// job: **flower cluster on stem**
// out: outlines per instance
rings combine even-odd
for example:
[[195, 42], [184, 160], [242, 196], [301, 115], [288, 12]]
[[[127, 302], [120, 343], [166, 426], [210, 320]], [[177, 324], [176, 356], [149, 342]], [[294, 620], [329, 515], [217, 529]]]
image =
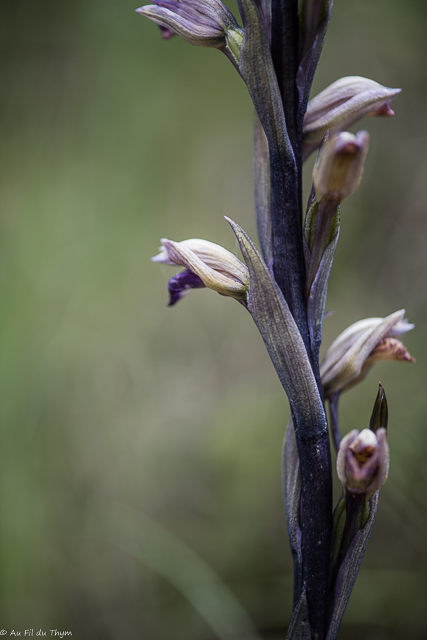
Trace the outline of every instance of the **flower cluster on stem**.
[[[368, 132], [349, 133], [348, 128], [366, 116], [394, 116], [389, 102], [400, 92], [365, 77], [351, 76], [337, 80], [309, 101], [311, 88], [332, 11], [331, 0], [238, 0], [241, 25], [220, 0], [155, 0], [136, 11], [159, 25], [165, 39], [177, 34], [193, 45], [217, 48], [227, 55], [246, 85], [256, 113], [254, 141], [255, 208], [260, 250], [238, 224], [227, 218], [239, 243], [244, 262], [222, 247], [206, 240], [194, 239], [175, 242], [163, 238], [160, 253], [152, 260], [184, 269], [169, 280], [170, 306], [191, 290], [206, 287], [240, 302], [254, 319], [289, 401], [291, 417], [283, 453], [283, 484], [290, 543], [294, 559], [294, 606], [287, 639], [335, 640], [375, 518], [379, 490], [388, 476], [389, 458], [386, 434], [388, 411], [383, 387], [378, 392], [369, 429], [356, 430], [341, 438], [337, 407], [341, 394], [363, 379], [377, 360], [414, 361], [398, 338], [412, 327], [401, 310], [383, 318], [370, 318], [354, 323], [335, 340], [319, 365], [319, 354], [327, 290], [340, 230], [340, 205], [359, 187], [369, 147]], [[311, 193], [303, 216], [302, 187], [302, 163], [317, 149]], [[338, 475], [343, 487], [343, 497], [332, 512], [332, 471], [329, 431], [338, 453]], [[325, 410], [325, 399], [331, 404], [329, 426]]]

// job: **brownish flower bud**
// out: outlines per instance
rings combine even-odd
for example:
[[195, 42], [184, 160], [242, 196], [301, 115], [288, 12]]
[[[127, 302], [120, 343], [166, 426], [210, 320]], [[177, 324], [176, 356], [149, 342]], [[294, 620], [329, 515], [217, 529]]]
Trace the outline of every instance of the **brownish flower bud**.
[[313, 170], [313, 182], [318, 204], [326, 197], [337, 205], [354, 192], [360, 183], [365, 159], [369, 148], [369, 134], [365, 131], [359, 131], [356, 136], [348, 132], [343, 132], [333, 136], [323, 144]]
[[342, 439], [339, 449], [337, 460], [337, 470], [338, 476], [343, 486], [348, 492], [356, 494], [366, 494], [366, 500], [383, 485], [388, 477], [389, 465], [389, 450], [386, 437], [386, 431], [383, 427], [375, 432], [369, 429], [365, 429], [360, 432], [353, 430]]

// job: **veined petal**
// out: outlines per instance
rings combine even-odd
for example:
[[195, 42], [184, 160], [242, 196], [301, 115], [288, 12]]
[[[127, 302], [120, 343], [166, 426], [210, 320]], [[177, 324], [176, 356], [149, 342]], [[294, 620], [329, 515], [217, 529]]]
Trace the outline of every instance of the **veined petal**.
[[303, 134], [304, 138], [303, 145], [303, 158], [306, 159], [312, 151], [319, 147], [325, 134], [328, 130], [332, 133], [347, 129], [353, 124], [363, 117], [374, 115], [385, 116], [394, 115], [389, 103], [401, 90], [385, 87], [374, 81], [363, 77], [352, 76], [338, 80], [309, 102], [304, 119]]
[[393, 334], [410, 330], [412, 326], [404, 320], [405, 311], [401, 310], [385, 318], [372, 318], [361, 321], [351, 326], [336, 339], [328, 350], [320, 366], [320, 373], [323, 386], [327, 397], [334, 393], [341, 391], [364, 378], [372, 364], [379, 359], [399, 359], [409, 361], [414, 360], [406, 351], [406, 357], [389, 357], [390, 345], [386, 345], [381, 358], [381, 348], [375, 354], [375, 349], [386, 338], [393, 337]]
[[176, 262], [180, 261], [185, 266], [199, 276], [206, 286], [224, 295], [245, 299], [249, 280], [248, 276], [247, 285], [240, 281], [215, 270], [209, 266], [193, 251], [184, 245], [171, 241], [165, 241], [164, 243], [168, 250], [170, 257]]
[[211, 47], [223, 49], [232, 60], [236, 67], [239, 62], [239, 49], [243, 36], [243, 31], [228, 8], [219, 0], [154, 0], [154, 4], [143, 6], [135, 11], [140, 14], [152, 20], [160, 26], [165, 37], [170, 38], [172, 34], [177, 34], [187, 41], [194, 45]]
[[137, 12], [150, 19], [161, 27], [166, 28], [169, 32], [172, 31], [195, 46], [208, 46], [217, 47], [221, 46], [226, 42], [222, 31], [214, 27], [189, 20], [187, 16], [177, 14], [169, 8], [161, 7], [154, 5], [147, 5], [137, 10]]
[[[332, 356], [336, 362], [343, 357], [348, 350], [362, 334], [380, 325], [384, 320], [384, 318], [378, 317], [373, 317], [358, 321], [347, 328], [336, 338], [329, 348], [322, 363], [322, 367], [326, 367], [328, 361]], [[387, 334], [390, 337], [397, 337], [413, 329], [415, 325], [408, 323], [406, 319], [402, 319], [397, 321]], [[401, 310], [401, 315], [404, 316], [405, 311]]]
[[356, 96], [365, 94], [370, 92], [372, 96], [381, 97], [390, 100], [401, 91], [398, 89], [393, 89], [385, 87], [373, 80], [364, 77], [356, 76], [348, 76], [340, 79], [330, 85], [320, 93], [309, 101], [306, 113], [304, 119], [304, 127], [323, 117], [339, 106]]
[[[174, 244], [192, 251], [208, 266], [221, 273], [245, 283], [248, 279], [248, 271], [246, 266], [233, 254], [222, 246], [206, 240], [198, 239], [189, 239]], [[166, 247], [170, 247], [171, 240], [161, 239], [162, 246], [158, 255], [152, 258], [153, 261], [171, 265], [186, 266], [185, 262], [181, 256], [179, 251], [170, 252]], [[174, 260], [171, 259], [171, 255], [174, 255]]]
[[[153, 261], [178, 266], [182, 266], [193, 273], [202, 281], [203, 285], [214, 290], [223, 295], [230, 296], [240, 300], [245, 300], [249, 289], [249, 273], [247, 267], [234, 255], [219, 245], [208, 241], [197, 239], [192, 239], [180, 242], [176, 242], [166, 239], [162, 239], [162, 246], [159, 254], [152, 259]], [[183, 295], [180, 289], [179, 296]], [[173, 282], [174, 288], [177, 283]], [[178, 282], [178, 287], [182, 282]]]

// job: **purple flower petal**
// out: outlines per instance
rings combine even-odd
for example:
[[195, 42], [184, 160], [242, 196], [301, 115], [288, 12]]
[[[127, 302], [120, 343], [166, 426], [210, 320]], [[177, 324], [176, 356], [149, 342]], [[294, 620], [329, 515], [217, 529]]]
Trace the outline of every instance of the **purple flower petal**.
[[163, 40], [167, 40], [171, 38], [176, 35], [175, 32], [174, 32], [166, 27], [162, 26], [163, 25], [158, 25], [162, 35]]
[[203, 6], [200, 6], [196, 3], [190, 1], [182, 2], [175, 0], [152, 0], [156, 6], [165, 8], [195, 24], [201, 26], [208, 26], [217, 31], [222, 32], [223, 30], [223, 25], [219, 22], [219, 18], [214, 13], [205, 11]]
[[187, 293], [192, 289], [206, 287], [201, 279], [201, 278], [188, 269], [179, 273], [170, 279], [168, 286], [170, 297], [168, 306], [173, 306]]

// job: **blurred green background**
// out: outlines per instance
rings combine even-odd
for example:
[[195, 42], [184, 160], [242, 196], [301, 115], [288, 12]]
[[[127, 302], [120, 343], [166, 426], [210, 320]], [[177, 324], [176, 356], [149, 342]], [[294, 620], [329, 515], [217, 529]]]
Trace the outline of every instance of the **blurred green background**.
[[[236, 251], [236, 242], [222, 215], [232, 216], [255, 238], [252, 192], [252, 107], [243, 84], [226, 58], [217, 51], [195, 48], [177, 38], [163, 43], [156, 27], [133, 12], [137, 5], [130, 0], [2, 0], [0, 7], [1, 54], [0, 301], [1, 444], [0, 449], [0, 628], [62, 629], [86, 640], [283, 640], [291, 612], [292, 570], [280, 489], [281, 444], [288, 415], [287, 402], [251, 318], [241, 306], [208, 290], [194, 292], [173, 309], [167, 309], [167, 281], [174, 271], [150, 262], [163, 236], [177, 240], [202, 236]], [[426, 204], [427, 167], [426, 4], [420, 0], [337, 1], [313, 92], [345, 75], [364, 75], [404, 91], [393, 103], [397, 117], [363, 121], [372, 136], [363, 185], [342, 207], [342, 231], [327, 306], [335, 312], [324, 324], [325, 346], [352, 321], [405, 308], [417, 328], [404, 339], [417, 364], [378, 364], [367, 380], [341, 400], [343, 431], [367, 426], [379, 379], [386, 388], [390, 410], [391, 474], [381, 494], [379, 513], [356, 587], [344, 618], [340, 639], [427, 639], [427, 483]], [[311, 159], [306, 169], [306, 186], [310, 183]]]

